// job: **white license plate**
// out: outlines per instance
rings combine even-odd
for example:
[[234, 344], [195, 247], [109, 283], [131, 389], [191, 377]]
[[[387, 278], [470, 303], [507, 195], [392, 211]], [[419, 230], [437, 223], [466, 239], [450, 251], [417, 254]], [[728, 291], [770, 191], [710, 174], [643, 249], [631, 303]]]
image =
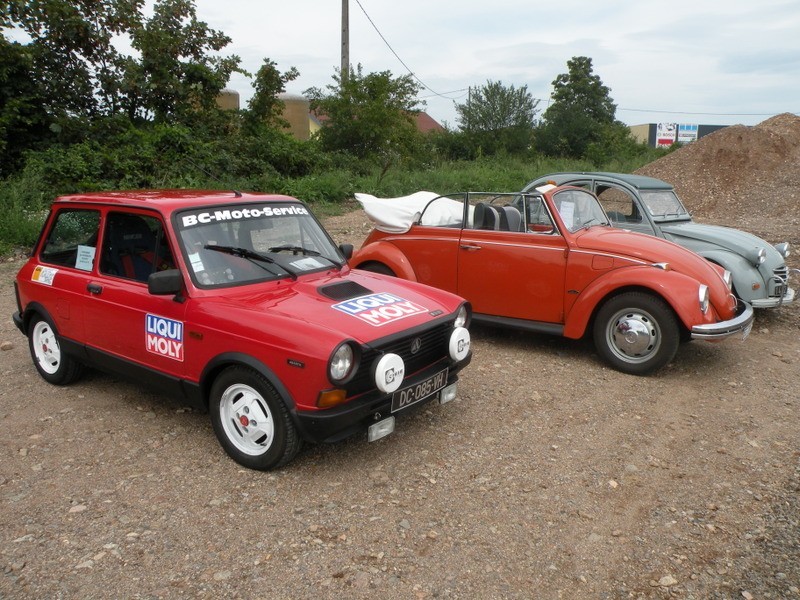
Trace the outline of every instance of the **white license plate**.
[[445, 369], [418, 383], [399, 390], [393, 393], [392, 399], [391, 412], [397, 412], [431, 396], [443, 388], [447, 384], [448, 369]]

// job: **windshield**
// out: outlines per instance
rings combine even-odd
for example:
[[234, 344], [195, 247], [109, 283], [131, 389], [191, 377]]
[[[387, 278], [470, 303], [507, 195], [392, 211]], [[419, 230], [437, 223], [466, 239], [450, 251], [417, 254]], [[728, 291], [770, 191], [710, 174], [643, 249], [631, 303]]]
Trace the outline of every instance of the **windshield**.
[[640, 195], [645, 205], [653, 218], [672, 218], [691, 217], [673, 190], [658, 190], [656, 191], [642, 191]]
[[301, 274], [331, 267], [340, 268], [345, 261], [329, 237], [304, 205], [297, 203], [280, 203], [270, 202], [217, 207], [207, 207], [180, 212], [176, 218], [181, 246], [195, 283], [201, 287], [222, 287], [289, 277], [294, 278]]
[[554, 202], [561, 218], [568, 230], [573, 233], [583, 228], [587, 228], [596, 225], [609, 225], [608, 220], [599, 202], [594, 195], [586, 191], [569, 189], [558, 192], [554, 197]]

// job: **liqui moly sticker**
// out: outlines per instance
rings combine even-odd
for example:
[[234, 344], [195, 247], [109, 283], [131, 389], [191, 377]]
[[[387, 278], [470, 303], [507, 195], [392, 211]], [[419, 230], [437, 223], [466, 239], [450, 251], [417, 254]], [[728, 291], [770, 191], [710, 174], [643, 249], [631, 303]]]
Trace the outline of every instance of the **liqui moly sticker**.
[[427, 312], [427, 309], [415, 303], [389, 293], [380, 293], [362, 296], [333, 305], [333, 308], [356, 317], [374, 326], [379, 326], [417, 314]]
[[146, 351], [180, 361], [183, 361], [184, 355], [183, 347], [184, 333], [184, 326], [182, 322], [150, 314], [146, 314]]

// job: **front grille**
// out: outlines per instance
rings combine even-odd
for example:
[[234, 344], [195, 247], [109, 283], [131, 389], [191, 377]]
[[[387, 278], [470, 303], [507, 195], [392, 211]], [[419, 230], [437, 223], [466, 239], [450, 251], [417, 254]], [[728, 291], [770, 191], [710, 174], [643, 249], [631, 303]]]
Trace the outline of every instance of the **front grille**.
[[771, 296], [780, 298], [784, 296], [787, 290], [788, 284], [788, 279], [789, 271], [787, 266], [784, 265], [773, 270], [773, 286], [770, 294]]
[[[384, 353], [393, 353], [398, 355], [403, 359], [405, 366], [405, 375], [408, 376], [448, 356], [448, 345], [453, 326], [452, 322], [448, 320], [427, 328], [414, 330], [400, 338], [364, 347], [361, 359], [359, 370], [350, 382], [345, 387], [349, 398], [355, 396], [375, 388], [372, 369], [374, 364]], [[418, 337], [421, 342], [419, 350], [412, 354], [412, 344]]]

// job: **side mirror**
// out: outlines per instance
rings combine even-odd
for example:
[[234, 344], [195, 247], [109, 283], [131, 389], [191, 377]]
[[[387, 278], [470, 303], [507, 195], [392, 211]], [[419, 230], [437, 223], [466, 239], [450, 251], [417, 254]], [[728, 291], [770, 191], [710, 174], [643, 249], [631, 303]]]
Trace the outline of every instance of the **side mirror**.
[[351, 244], [339, 244], [339, 248], [341, 252], [348, 261], [352, 258], [354, 250], [354, 246]]
[[157, 295], [177, 295], [181, 293], [183, 284], [182, 276], [180, 270], [176, 269], [170, 269], [157, 272], [151, 274], [148, 279], [148, 290], [150, 294]]

